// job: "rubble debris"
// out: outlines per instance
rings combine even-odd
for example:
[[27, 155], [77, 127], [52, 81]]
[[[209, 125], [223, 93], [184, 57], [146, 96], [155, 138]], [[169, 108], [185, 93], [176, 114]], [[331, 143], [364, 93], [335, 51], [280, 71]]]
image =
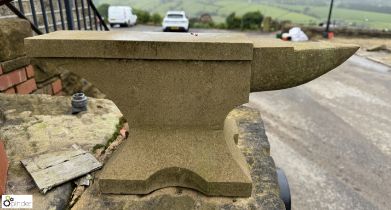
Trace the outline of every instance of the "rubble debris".
[[[115, 140], [110, 143], [109, 144], [106, 149], [105, 147], [97, 149], [95, 152], [95, 156], [99, 161], [104, 163], [117, 148], [122, 142], [128, 138], [129, 133], [127, 130], [127, 125], [124, 125], [124, 126], [120, 131], [119, 135], [117, 136]], [[125, 134], [127, 135], [123, 135], [121, 131], [125, 131]]]
[[72, 194], [71, 198], [72, 196], [71, 202], [70, 200], [69, 206], [70, 208], [74, 206], [74, 205], [79, 199], [86, 189], [86, 187], [81, 185], [82, 186], [78, 186], [73, 190]]
[[93, 179], [93, 177], [89, 174], [87, 174], [87, 175], [80, 178], [74, 181], [74, 183], [78, 186], [89, 186], [91, 182]]
[[127, 138], [129, 134], [129, 132], [124, 128], [123, 128], [119, 131], [122, 137]]
[[48, 153], [32, 157], [21, 161], [24, 166], [31, 176], [39, 189], [41, 193], [45, 194], [49, 190], [54, 187], [79, 177], [89, 173], [90, 172], [101, 168], [102, 164], [91, 154], [83, 150], [76, 145], [72, 145], [73, 149], [68, 150]]
[[[109, 157], [116, 148], [126, 139], [127, 139], [129, 133], [128, 130], [128, 124], [124, 122], [122, 129], [120, 129], [120, 132], [116, 139], [112, 142], [111, 142], [107, 148], [103, 145], [97, 145], [95, 146], [99, 146], [94, 149], [94, 154], [97, 159], [101, 162], [104, 163]], [[74, 182], [77, 186], [73, 191], [72, 193], [71, 200], [69, 206], [71, 208], [73, 207], [82, 195], [87, 188], [92, 184], [93, 177], [89, 173], [85, 176], [80, 178]]]

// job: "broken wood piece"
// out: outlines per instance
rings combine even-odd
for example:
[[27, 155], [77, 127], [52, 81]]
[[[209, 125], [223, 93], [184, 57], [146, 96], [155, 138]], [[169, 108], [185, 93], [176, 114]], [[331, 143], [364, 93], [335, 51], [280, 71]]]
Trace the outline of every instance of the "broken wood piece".
[[40, 191], [44, 194], [49, 190], [54, 187], [62, 184], [69, 181], [80, 177], [93, 171], [101, 168], [102, 164], [91, 154], [83, 150], [79, 147], [74, 145], [72, 149], [64, 151], [58, 151], [32, 157], [21, 161], [21, 162], [29, 173], [33, 179]]

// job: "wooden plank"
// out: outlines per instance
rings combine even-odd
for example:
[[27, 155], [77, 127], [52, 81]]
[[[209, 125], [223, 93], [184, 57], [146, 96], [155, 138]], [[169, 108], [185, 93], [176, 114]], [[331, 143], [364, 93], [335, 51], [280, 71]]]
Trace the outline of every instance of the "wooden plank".
[[69, 181], [80, 177], [90, 172], [98, 169], [102, 167], [102, 164], [91, 154], [81, 149], [74, 148], [70, 150], [54, 152], [41, 155], [29, 158], [21, 161], [26, 169], [30, 174], [40, 191], [45, 194], [49, 190], [54, 187]]

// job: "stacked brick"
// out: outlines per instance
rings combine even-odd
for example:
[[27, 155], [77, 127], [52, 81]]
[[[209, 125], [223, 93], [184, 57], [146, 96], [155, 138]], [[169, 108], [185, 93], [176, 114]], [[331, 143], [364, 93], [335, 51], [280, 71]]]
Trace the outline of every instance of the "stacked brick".
[[38, 94], [62, 95], [62, 84], [59, 75], [42, 73], [32, 65], [30, 63], [30, 59], [25, 56], [24, 43], [24, 38], [32, 36], [31, 28], [28, 22], [20, 19], [1, 19], [0, 24], [0, 93], [13, 94], [29, 94], [33, 93]]
[[33, 65], [29, 65], [29, 61], [26, 57], [23, 57], [0, 63], [0, 92], [11, 94], [17, 93], [20, 94], [29, 94], [37, 89], [36, 82], [34, 76], [34, 70], [32, 66]]
[[34, 94], [41, 94], [56, 95], [58, 96], [63, 95], [62, 88], [62, 82], [60, 78], [56, 76], [49, 79], [49, 80], [42, 83], [37, 83], [38, 90], [34, 91]]

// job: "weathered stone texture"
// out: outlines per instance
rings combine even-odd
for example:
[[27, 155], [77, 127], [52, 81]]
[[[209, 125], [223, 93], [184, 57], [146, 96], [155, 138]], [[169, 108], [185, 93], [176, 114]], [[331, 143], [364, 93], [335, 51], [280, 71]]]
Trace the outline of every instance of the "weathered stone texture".
[[97, 144], [105, 144], [112, 136], [116, 131], [116, 127], [122, 114], [119, 111], [115, 104], [108, 100], [101, 99], [97, 100], [91, 98], [89, 101], [88, 112], [72, 115], [70, 111], [70, 97], [53, 97], [45, 95], [10, 95], [0, 94], [0, 138], [5, 141], [6, 150], [10, 163], [6, 194], [32, 194], [34, 201], [34, 209], [65, 209], [68, 204], [73, 187], [71, 182], [55, 188], [44, 195], [39, 192], [30, 176], [25, 170], [20, 163], [21, 160], [34, 155], [41, 154], [51, 151], [56, 151], [68, 148], [73, 144], [81, 145], [84, 150], [91, 150]]
[[24, 67], [30, 64], [30, 60], [29, 58], [25, 56], [21, 56], [14, 59], [2, 62], [0, 64], [2, 68], [5, 73]]
[[294, 87], [308, 82], [326, 73], [335, 68], [344, 62], [358, 50], [359, 46], [324, 42], [286, 42], [275, 39], [254, 39], [254, 57], [251, 69], [252, 73], [251, 80], [251, 92], [272, 90], [276, 90]]
[[[243, 164], [240, 155], [236, 155], [236, 147], [232, 136], [225, 136], [222, 130], [209, 130], [192, 128], [184, 129], [154, 128], [146, 128], [144, 129], [130, 129], [129, 133], [133, 140], [124, 143], [108, 162], [102, 174], [99, 178], [99, 183], [101, 187], [101, 191], [105, 193], [126, 194], [147, 194], [157, 189], [173, 186], [180, 186], [195, 189], [208, 195], [219, 196], [232, 196], [245, 197], [251, 195], [252, 184], [250, 175], [243, 168], [248, 169], [244, 159]], [[233, 155], [227, 154], [227, 147], [231, 147]]]
[[25, 55], [24, 38], [32, 36], [32, 32], [30, 26], [28, 22], [24, 20], [15, 18], [16, 19], [0, 19], [0, 61], [10, 60], [21, 56]]
[[[106, 59], [41, 59], [41, 62], [46, 62], [52, 65], [71, 70], [94, 84], [114, 101], [127, 118], [133, 127], [150, 126], [193, 126], [221, 128], [227, 114], [235, 107], [249, 101], [246, 93], [249, 89], [250, 63], [241, 61], [236, 62], [232, 61], [221, 62], [215, 61], [180, 61], [170, 60], [156, 61]], [[115, 70], [115, 74], [111, 71]]]
[[358, 48], [350, 45], [331, 45], [322, 43], [288, 44], [281, 41], [252, 41], [243, 35], [229, 34], [198, 34], [200, 35], [136, 32], [72, 32], [63, 31], [41, 36], [29, 38], [25, 40], [29, 55], [43, 64], [72, 71], [95, 84], [116, 103], [129, 121], [131, 138], [134, 144], [126, 143], [104, 169], [100, 181], [101, 192], [114, 193], [144, 194], [164, 187], [177, 186], [195, 189], [209, 195], [240, 196], [248, 196], [251, 190], [247, 176], [249, 172], [243, 156], [234, 144], [236, 127], [226, 116], [233, 108], [248, 102], [249, 92], [292, 87], [307, 82], [331, 70], [349, 57]]
[[[235, 146], [226, 146], [234, 142], [232, 137], [226, 138], [223, 129], [225, 117], [233, 108], [247, 102], [250, 85], [250, 60], [252, 56], [252, 46], [243, 36], [231, 35], [204, 34], [197, 37], [187, 34], [180, 34], [174, 40], [172, 35], [160, 33], [111, 33], [58, 32], [44, 36], [51, 47], [46, 48], [51, 51], [50, 56], [37, 45], [41, 40], [36, 38], [26, 39], [26, 46], [36, 45], [37, 49], [29, 51], [31, 56], [38, 55], [34, 60], [49, 67], [73, 71], [82, 77], [95, 84], [118, 105], [131, 126], [130, 134], [134, 140], [133, 144], [126, 143], [108, 164], [100, 181], [104, 193], [118, 193], [145, 194], [162, 187], [179, 186], [197, 189], [209, 195], [246, 196], [251, 195], [251, 181], [245, 161]], [[84, 53], [74, 51], [75, 42], [89, 50]], [[56, 58], [36, 58], [47, 56]], [[130, 169], [139, 168], [137, 172]], [[74, 56], [82, 56], [75, 60]]]
[[[246, 158], [247, 162], [250, 167], [251, 175], [254, 186], [250, 198], [226, 197], [209, 197], [199, 192], [189, 189], [177, 187], [170, 187], [157, 190], [147, 195], [142, 196], [134, 195], [113, 195], [100, 193], [97, 181], [84, 193], [80, 199], [72, 209], [74, 210], [91, 209], [109, 209], [166, 210], [181, 209], [192, 210], [213, 210], [217, 209], [238, 210], [281, 210], [286, 208], [279, 196], [279, 189], [276, 174], [276, 170], [274, 162], [269, 155], [269, 151], [270, 147], [266, 136], [262, 120], [258, 111], [252, 108], [242, 106], [235, 109], [228, 115], [228, 119], [233, 120], [237, 127], [235, 135], [238, 139], [238, 146]], [[127, 140], [131, 144], [133, 140]], [[98, 174], [97, 180], [101, 174]]]
[[[228, 61], [237, 60], [252, 60], [253, 51], [252, 42], [247, 39], [245, 35], [235, 34], [209, 33], [205, 33], [195, 36], [188, 33], [177, 33], [174, 35], [167, 33], [145, 32], [136, 32], [116, 31], [104, 32], [90, 31], [86, 33], [83, 31], [58, 31], [46, 35], [43, 37], [34, 37], [25, 40], [26, 48], [31, 49], [29, 52], [30, 57], [52, 57], [54, 56], [64, 58], [102, 58], [139, 59], [168, 60], [215, 60], [219, 61], [224, 60]], [[56, 44], [55, 48], [46, 46], [48, 45]]]

